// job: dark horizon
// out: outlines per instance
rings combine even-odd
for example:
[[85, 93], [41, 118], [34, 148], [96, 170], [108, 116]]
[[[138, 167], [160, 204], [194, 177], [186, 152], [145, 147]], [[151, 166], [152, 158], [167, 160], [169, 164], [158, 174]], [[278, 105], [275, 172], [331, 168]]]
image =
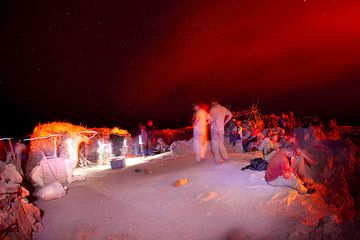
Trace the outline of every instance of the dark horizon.
[[172, 2], [163, 0], [155, 2], [141, 1], [81, 1], [71, 2], [54, 0], [50, 2], [1, 1], [1, 39], [0, 95], [2, 106], [0, 137], [22, 137], [29, 133], [39, 122], [66, 121], [91, 127], [118, 126], [131, 130], [140, 122], [152, 119], [158, 128], [176, 128], [190, 125], [192, 113], [191, 104], [217, 97], [222, 105], [231, 106], [231, 110], [241, 110], [258, 101], [263, 114], [292, 111], [298, 116], [317, 116], [325, 120], [337, 118], [339, 125], [360, 125], [360, 103], [358, 99], [360, 72], [360, 4], [356, 1], [270, 1], [207, 1], [202, 3], [190, 1]]

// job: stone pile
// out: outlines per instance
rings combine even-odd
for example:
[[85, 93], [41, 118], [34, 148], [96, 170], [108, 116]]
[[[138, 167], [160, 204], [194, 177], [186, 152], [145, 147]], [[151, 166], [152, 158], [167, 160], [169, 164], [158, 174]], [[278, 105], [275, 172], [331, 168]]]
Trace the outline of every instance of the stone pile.
[[27, 198], [30, 195], [28, 190], [21, 185], [23, 179], [20, 173], [18, 172], [13, 164], [5, 164], [0, 161], [0, 234], [0, 239], [32, 239], [32, 235], [34, 231], [38, 231], [42, 229], [41, 218], [41, 212], [36, 206], [29, 202]]

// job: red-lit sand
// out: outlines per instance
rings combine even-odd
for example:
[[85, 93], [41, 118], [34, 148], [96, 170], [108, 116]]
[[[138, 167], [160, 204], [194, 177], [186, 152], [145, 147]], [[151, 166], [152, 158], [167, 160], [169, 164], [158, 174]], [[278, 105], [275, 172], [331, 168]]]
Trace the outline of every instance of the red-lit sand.
[[[295, 237], [302, 232], [310, 231], [312, 228], [305, 225], [316, 225], [319, 218], [330, 213], [322, 202], [319, 194], [301, 196], [291, 189], [283, 188], [273, 188], [264, 181], [264, 172], [240, 171], [241, 167], [247, 165], [251, 155], [230, 152], [230, 160], [222, 165], [216, 165], [211, 157], [206, 161], [201, 163], [194, 162], [194, 156], [176, 157], [164, 156], [139, 165], [119, 170], [108, 169], [90, 173], [86, 181], [69, 184], [70, 190], [67, 196], [61, 199], [50, 201], [37, 201], [38, 206], [45, 212], [43, 220], [44, 230], [36, 235], [36, 239], [208, 239], [242, 239], [248, 237], [252, 239], [285, 239], [289, 237]], [[174, 182], [180, 178], [189, 178], [189, 184], [178, 188], [174, 187]], [[153, 174], [135, 173], [134, 168], [149, 168]]]

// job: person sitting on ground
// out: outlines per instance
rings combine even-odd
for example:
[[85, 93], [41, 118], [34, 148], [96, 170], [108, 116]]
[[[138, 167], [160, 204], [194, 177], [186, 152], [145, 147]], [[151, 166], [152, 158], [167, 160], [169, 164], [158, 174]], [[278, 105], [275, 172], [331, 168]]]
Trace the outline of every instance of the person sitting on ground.
[[308, 185], [312, 185], [314, 182], [310, 174], [309, 173], [308, 165], [310, 166], [314, 164], [315, 163], [308, 155], [308, 154], [301, 150], [297, 150], [295, 155], [291, 160], [291, 166], [297, 173], [300, 179]]
[[245, 139], [242, 141], [244, 153], [245, 152], [257, 151], [258, 146], [259, 146], [261, 141], [264, 139], [264, 135], [261, 133], [259, 129], [255, 128], [251, 131], [249, 138], [243, 138]]
[[274, 150], [279, 148], [280, 146], [278, 142], [278, 135], [276, 134], [272, 134], [272, 131], [269, 131], [268, 135], [262, 140], [260, 146], [259, 144], [258, 150], [262, 152], [264, 155], [268, 155], [270, 153]]
[[230, 142], [234, 147], [236, 144], [237, 140], [239, 140], [243, 138], [243, 130], [242, 123], [239, 119], [237, 122], [236, 120], [236, 126], [234, 127], [233, 128], [230, 134]]
[[276, 155], [272, 157], [268, 163], [267, 169], [265, 174], [265, 178], [268, 184], [275, 187], [289, 187], [294, 189], [300, 194], [311, 194], [315, 192], [315, 189], [311, 188], [307, 188], [304, 183], [298, 176], [295, 170], [291, 167], [289, 159], [295, 156], [296, 150], [294, 146], [290, 145], [285, 149], [280, 150]]
[[270, 129], [264, 129], [261, 133], [264, 137], [260, 142], [259, 146], [258, 147], [258, 151], [260, 151], [266, 154], [271, 151], [271, 150], [273, 147], [272, 140], [271, 142], [271, 137], [273, 133], [274, 132]]
[[243, 147], [243, 151], [246, 152], [250, 152], [251, 150], [251, 146], [250, 146], [252, 142], [256, 142], [257, 141], [257, 137], [255, 133], [254, 135], [254, 131], [253, 133], [252, 131], [248, 137], [243, 139], [242, 143]]

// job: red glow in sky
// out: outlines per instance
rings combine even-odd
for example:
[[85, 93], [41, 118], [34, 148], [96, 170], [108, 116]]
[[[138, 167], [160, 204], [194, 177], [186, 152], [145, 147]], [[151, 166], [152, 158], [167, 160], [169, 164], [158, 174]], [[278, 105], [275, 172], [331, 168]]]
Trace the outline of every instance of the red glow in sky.
[[104, 2], [86, 1], [67, 2], [55, 0], [45, 3], [3, 1], [1, 45], [4, 50], [1, 62], [1, 101], [6, 102], [4, 111], [14, 111], [3, 120], [10, 125], [14, 122], [13, 116], [32, 126], [40, 121], [67, 120], [92, 126], [115, 125], [131, 128], [140, 122], [153, 117], [157, 126], [170, 127], [189, 125], [191, 117], [191, 103], [217, 97], [225, 105], [231, 105], [232, 109], [241, 109], [259, 100], [262, 110], [267, 113], [292, 110], [298, 115], [318, 115], [328, 118], [337, 118], [342, 122], [359, 124], [359, 110], [360, 48], [360, 2], [355, 0], [343, 1], [337, 0], [219, 1], [118, 1], [112, 0]]
[[176, 12], [168, 15], [175, 15], [172, 27], [168, 34], [158, 41], [143, 55], [145, 71], [142, 77], [142, 88], [151, 89], [155, 83], [165, 86], [172, 86], [174, 91], [157, 91], [145, 92], [144, 97], [148, 99], [150, 105], [170, 99], [179, 88], [186, 96], [207, 97], [212, 95], [242, 102], [249, 93], [265, 98], [293, 92], [320, 91], [344, 82], [357, 83], [357, 79], [349, 78], [345, 74], [358, 71], [360, 56], [360, 23], [359, 4], [354, 1], [275, 1], [252, 1], [248, 3], [237, 3], [241, 1], [213, 1], [209, 3], [181, 9], [182, 13]]

